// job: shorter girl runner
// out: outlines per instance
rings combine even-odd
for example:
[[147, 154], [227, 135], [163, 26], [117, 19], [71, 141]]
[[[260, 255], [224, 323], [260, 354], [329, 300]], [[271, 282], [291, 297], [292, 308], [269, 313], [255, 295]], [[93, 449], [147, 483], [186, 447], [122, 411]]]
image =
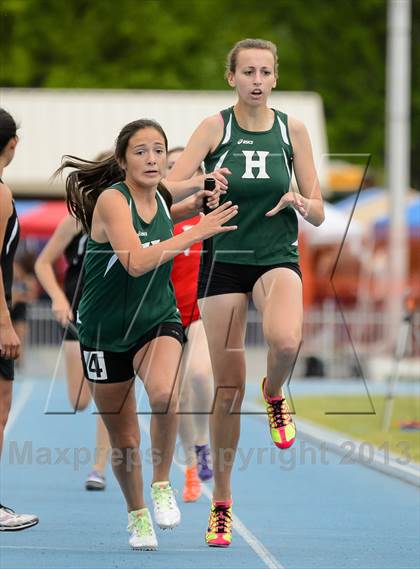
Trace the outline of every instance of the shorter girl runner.
[[[135, 549], [157, 549], [157, 541], [152, 522], [144, 497], [139, 449], [140, 435], [134, 384], [136, 374], [142, 379], [152, 412], [151, 431], [153, 474], [151, 489], [155, 521], [161, 529], [173, 528], [180, 523], [180, 514], [169, 478], [177, 431], [177, 411], [178, 403], [176, 379], [184, 340], [184, 335], [170, 278], [173, 258], [180, 252], [212, 235], [235, 230], [235, 226], [224, 227], [237, 213], [237, 208], [228, 202], [202, 218], [196, 226], [173, 238], [173, 222], [171, 216], [172, 195], [161, 182], [166, 170], [167, 139], [161, 126], [152, 120], [143, 119], [131, 122], [123, 128], [118, 136], [114, 156], [96, 163], [68, 156], [59, 170], [73, 168], [66, 181], [67, 200], [70, 209], [89, 235], [86, 254], [84, 285], [77, 318], [83, 368], [96, 404], [108, 431], [113, 452], [112, 467], [125, 498], [128, 514], [129, 543]], [[191, 181], [170, 186], [176, 198], [185, 197], [196, 189]]]

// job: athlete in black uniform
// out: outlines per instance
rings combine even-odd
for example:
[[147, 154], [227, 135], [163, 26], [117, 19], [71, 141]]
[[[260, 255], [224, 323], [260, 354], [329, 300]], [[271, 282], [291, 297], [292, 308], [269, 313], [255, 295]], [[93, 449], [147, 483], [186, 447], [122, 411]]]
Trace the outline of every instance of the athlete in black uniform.
[[[79, 231], [72, 239], [63, 252], [67, 262], [67, 267], [64, 279], [64, 292], [72, 308], [73, 317], [77, 313], [77, 309], [82, 295], [83, 275], [83, 266], [84, 258], [88, 236], [83, 231]], [[69, 326], [65, 328], [64, 338], [67, 340], [71, 339], [78, 340], [77, 332], [73, 327]], [[74, 317], [72, 323], [76, 325]]]
[[[18, 139], [16, 132], [17, 128], [14, 120], [8, 112], [0, 108], [0, 249], [1, 253], [0, 276], [0, 453], [3, 445], [3, 436], [11, 405], [12, 397], [12, 381], [14, 377], [14, 361], [20, 354], [20, 341], [13, 327], [10, 316], [13, 275], [13, 261], [19, 238], [19, 224], [11, 192], [1, 178], [4, 169], [13, 159]], [[12, 510], [0, 504], [0, 531], [13, 531], [26, 529], [35, 525], [39, 522], [37, 517], [31, 514], [17, 514]]]
[[[71, 404], [76, 411], [84, 410], [88, 405], [91, 399], [89, 390], [85, 381], [80, 356], [80, 351], [76, 326], [76, 315], [83, 288], [83, 266], [87, 240], [87, 235], [73, 217], [68, 215], [60, 223], [49, 241], [35, 263], [35, 272], [41, 284], [52, 300], [52, 310], [57, 320], [63, 327], [63, 334], [66, 371], [69, 399]], [[109, 447], [108, 433], [99, 414], [97, 420], [96, 445], [96, 455], [95, 462], [85, 484], [86, 490], [104, 490], [106, 485], [104, 473]], [[68, 266], [65, 274], [63, 290], [57, 280], [54, 270], [54, 263], [64, 253]]]

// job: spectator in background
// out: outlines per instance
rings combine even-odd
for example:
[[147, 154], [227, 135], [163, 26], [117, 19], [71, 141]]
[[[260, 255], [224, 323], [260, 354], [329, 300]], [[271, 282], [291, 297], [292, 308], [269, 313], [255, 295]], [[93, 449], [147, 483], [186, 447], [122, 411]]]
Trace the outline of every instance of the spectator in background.
[[34, 272], [34, 258], [30, 253], [18, 251], [14, 263], [14, 274], [12, 290], [12, 304], [11, 319], [16, 332], [20, 340], [21, 349], [19, 358], [15, 361], [17, 366], [21, 365], [24, 355], [24, 349], [28, 329], [27, 320], [27, 305], [33, 303], [38, 297], [39, 287]]

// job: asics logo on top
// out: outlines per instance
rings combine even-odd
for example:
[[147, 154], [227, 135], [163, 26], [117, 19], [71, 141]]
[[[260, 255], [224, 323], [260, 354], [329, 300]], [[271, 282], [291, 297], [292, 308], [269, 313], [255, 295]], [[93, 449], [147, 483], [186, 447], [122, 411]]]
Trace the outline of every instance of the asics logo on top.
[[[266, 171], [266, 159], [269, 153], [268, 151], [242, 151], [242, 154], [244, 154], [246, 161], [246, 167], [245, 172], [242, 176], [242, 178], [251, 179], [255, 178], [260, 179], [269, 179], [270, 177]], [[254, 170], [258, 168], [258, 172], [256, 176], [254, 174]]]
[[239, 139], [237, 142], [237, 144], [252, 144], [255, 142], [252, 140]]
[[156, 239], [158, 240], [153, 240], [149, 242], [142, 243], [142, 247], [144, 248], [148, 248], [150, 246], [160, 243], [160, 239]]

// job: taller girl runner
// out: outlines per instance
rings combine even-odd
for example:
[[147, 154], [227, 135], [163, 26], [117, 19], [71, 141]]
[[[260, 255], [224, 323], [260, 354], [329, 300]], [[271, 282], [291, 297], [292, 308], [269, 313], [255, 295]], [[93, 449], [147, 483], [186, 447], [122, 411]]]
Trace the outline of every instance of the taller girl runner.
[[[170, 278], [173, 258], [181, 251], [210, 236], [236, 228], [223, 225], [236, 215], [237, 208], [227, 202], [202, 219], [197, 226], [173, 238], [173, 224], [170, 213], [172, 196], [161, 182], [166, 170], [167, 139], [160, 125], [151, 120], [137, 120], [126, 125], [118, 136], [114, 155], [96, 164], [68, 156], [59, 171], [69, 167], [75, 168], [66, 179], [68, 205], [89, 235], [85, 260], [84, 288], [77, 315], [78, 329], [84, 371], [97, 407], [106, 425], [113, 450], [112, 466], [127, 503], [130, 544], [134, 549], [156, 549], [157, 543], [150, 515], [144, 500], [139, 451], [140, 434], [133, 381], [136, 373], [141, 377], [152, 409], [151, 434], [153, 457], [153, 477], [151, 490], [156, 523], [163, 529], [176, 527], [181, 519], [169, 478], [177, 430], [177, 391], [175, 383], [184, 336]], [[188, 194], [188, 183], [171, 185], [178, 196]]]
[[[224, 449], [237, 449], [240, 428], [240, 410], [244, 394], [245, 378], [244, 336], [246, 328], [248, 293], [252, 293], [253, 300], [262, 317], [264, 335], [268, 345], [267, 372], [262, 384], [272, 440], [280, 448], [288, 448], [295, 441], [295, 427], [281, 388], [291, 371], [302, 339], [302, 287], [298, 253], [297, 212], [314, 225], [320, 225], [324, 218], [322, 198], [313, 159], [311, 145], [306, 128], [300, 121], [267, 106], [267, 99], [277, 82], [277, 52], [274, 43], [258, 39], [246, 39], [237, 43], [228, 55], [226, 75], [229, 85], [236, 89], [238, 100], [234, 106], [204, 120], [193, 134], [183, 154], [177, 161], [167, 180], [183, 180], [190, 177], [204, 159], [206, 171], [224, 166], [231, 171], [228, 196], [240, 208], [235, 222], [239, 231], [216, 236], [205, 244], [199, 279], [200, 308], [208, 340], [215, 382], [215, 406], [210, 421], [215, 483], [206, 539], [209, 546], [229, 546], [231, 541], [232, 499], [230, 479], [232, 463], [223, 464]], [[300, 193], [290, 190], [292, 169], [296, 178]]]

